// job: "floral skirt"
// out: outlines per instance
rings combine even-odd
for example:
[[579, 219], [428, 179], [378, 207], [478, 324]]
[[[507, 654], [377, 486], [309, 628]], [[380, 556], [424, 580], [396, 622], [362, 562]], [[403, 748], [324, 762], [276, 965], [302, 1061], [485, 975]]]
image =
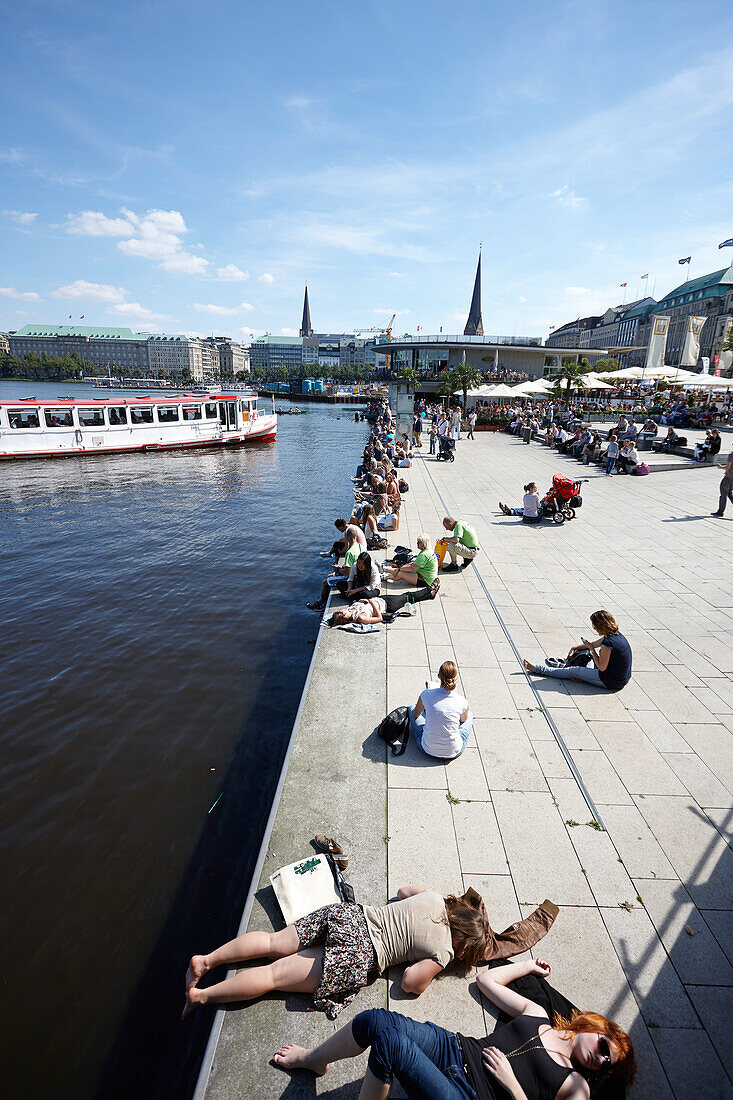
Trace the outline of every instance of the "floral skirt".
[[313, 995], [314, 1007], [325, 1012], [329, 1019], [334, 1020], [345, 1006], [349, 1005], [355, 993], [367, 983], [370, 973], [377, 970], [377, 959], [361, 906], [348, 904], [330, 904], [296, 921], [294, 925], [303, 948], [323, 945], [323, 975]]

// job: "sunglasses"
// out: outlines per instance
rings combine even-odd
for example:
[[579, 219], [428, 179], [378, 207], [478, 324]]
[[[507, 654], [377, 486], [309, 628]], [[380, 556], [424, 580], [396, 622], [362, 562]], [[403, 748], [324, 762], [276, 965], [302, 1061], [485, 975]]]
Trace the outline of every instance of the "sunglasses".
[[599, 1053], [604, 1062], [611, 1064], [611, 1050], [610, 1045], [606, 1037], [600, 1036], [598, 1043], [598, 1047]]

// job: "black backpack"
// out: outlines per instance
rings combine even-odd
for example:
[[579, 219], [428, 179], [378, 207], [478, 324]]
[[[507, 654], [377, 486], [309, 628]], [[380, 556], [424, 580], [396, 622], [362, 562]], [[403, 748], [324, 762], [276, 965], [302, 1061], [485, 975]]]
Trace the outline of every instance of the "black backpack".
[[405, 752], [409, 738], [410, 730], [409, 707], [397, 707], [382, 720], [377, 730], [378, 736], [390, 745], [392, 751], [392, 755], [397, 756], [401, 755]]

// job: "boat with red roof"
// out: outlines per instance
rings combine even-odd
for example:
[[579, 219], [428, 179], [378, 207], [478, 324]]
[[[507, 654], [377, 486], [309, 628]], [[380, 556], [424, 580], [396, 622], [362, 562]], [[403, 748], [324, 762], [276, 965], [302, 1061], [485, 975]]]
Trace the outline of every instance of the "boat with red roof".
[[257, 395], [237, 393], [167, 393], [154, 396], [87, 398], [35, 398], [0, 400], [0, 459], [13, 459], [195, 448], [241, 444], [275, 439], [277, 431], [277, 417], [274, 412], [259, 412]]

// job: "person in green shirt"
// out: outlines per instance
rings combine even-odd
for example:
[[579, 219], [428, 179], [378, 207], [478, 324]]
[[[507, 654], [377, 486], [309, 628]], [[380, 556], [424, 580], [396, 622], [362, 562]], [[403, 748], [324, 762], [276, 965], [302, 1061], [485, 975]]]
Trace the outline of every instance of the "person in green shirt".
[[451, 534], [443, 537], [442, 542], [446, 544], [448, 554], [452, 563], [444, 568], [443, 572], [456, 572], [460, 568], [457, 563], [457, 556], [461, 556], [463, 560], [462, 568], [466, 568], [471, 560], [475, 558], [480, 549], [476, 533], [470, 525], [461, 520], [446, 516], [443, 520], [443, 528]]
[[[344, 558], [342, 566], [335, 566], [331, 577], [348, 577], [352, 567], [363, 550], [357, 541], [355, 532], [357, 529], [352, 525], [348, 525], [344, 533]], [[323, 582], [319, 600], [306, 604], [309, 609], [317, 611], [325, 610], [331, 588], [328, 577]]]
[[417, 539], [418, 554], [413, 561], [398, 568], [392, 567], [387, 569], [386, 574], [388, 580], [402, 580], [412, 585], [430, 588], [437, 577], [437, 560], [434, 553], [428, 549], [429, 541], [427, 534], [421, 533]]

